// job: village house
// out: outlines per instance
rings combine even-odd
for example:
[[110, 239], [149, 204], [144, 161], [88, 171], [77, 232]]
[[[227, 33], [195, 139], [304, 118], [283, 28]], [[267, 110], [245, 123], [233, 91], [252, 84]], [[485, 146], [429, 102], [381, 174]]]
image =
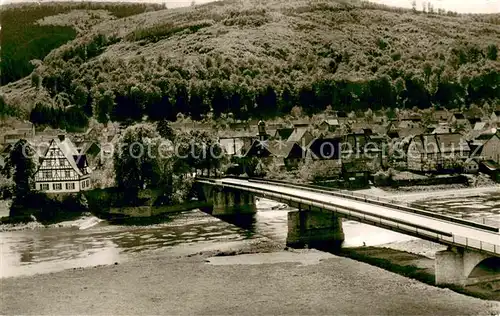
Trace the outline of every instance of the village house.
[[427, 129], [427, 133], [430, 134], [439, 134], [452, 133], [452, 129], [450, 125], [447, 123], [443, 123], [443, 122], [431, 126]]
[[407, 156], [407, 166], [409, 170], [424, 172], [433, 172], [451, 170], [457, 170], [461, 164], [469, 159], [471, 152], [469, 145], [462, 137], [462, 135], [455, 133], [446, 133], [444, 134], [422, 134], [412, 138], [408, 147]]
[[436, 134], [436, 138], [438, 143], [439, 149], [439, 165], [441, 170], [455, 170], [460, 163], [464, 162], [469, 158], [471, 153], [470, 148], [468, 144], [465, 140], [462, 135], [455, 133], [448, 133], [444, 134]]
[[101, 151], [101, 147], [100, 147], [99, 143], [92, 141], [84, 141], [75, 144], [78, 152], [79, 154], [83, 154], [87, 156], [87, 158], [93, 158], [97, 156]]
[[347, 162], [342, 162], [342, 175], [344, 179], [350, 188], [358, 188], [365, 187], [369, 185], [370, 177], [370, 173], [373, 172], [365, 162], [366, 161], [362, 160], [355, 160]]
[[306, 147], [314, 138], [310, 131], [309, 133], [308, 127], [304, 126], [295, 126], [293, 131], [292, 133], [287, 140], [287, 142], [291, 142], [296, 143], [303, 147]]
[[222, 149], [227, 155], [232, 156], [241, 156], [245, 154], [245, 153], [250, 147], [255, 137], [241, 136], [243, 137], [219, 137], [219, 143]]
[[88, 165], [86, 155], [79, 153], [76, 147], [71, 140], [63, 135], [60, 135], [52, 140], [40, 159], [40, 164], [35, 174], [35, 189], [41, 191], [49, 193], [73, 193], [91, 189], [90, 176], [90, 169]]
[[341, 153], [343, 163], [357, 161], [357, 165], [362, 161], [367, 166], [365, 170], [370, 170], [371, 172], [375, 172], [379, 170], [382, 164], [382, 149], [381, 145], [382, 143], [381, 139], [371, 132], [371, 130], [363, 130], [355, 133], [351, 133], [345, 136], [342, 144]]
[[473, 116], [475, 117], [467, 117], [468, 123], [469, 121], [469, 126], [474, 127], [477, 123], [481, 123], [482, 122], [482, 118], [481, 117], [477, 117]]
[[480, 166], [481, 161], [478, 159], [467, 159], [464, 164], [464, 172], [470, 174], [476, 174], [479, 172]]
[[297, 168], [300, 162], [304, 160], [305, 154], [303, 148], [294, 142], [287, 142], [275, 140], [255, 140], [249, 150], [246, 152], [245, 157], [252, 158], [260, 158], [264, 164], [269, 165], [273, 163], [277, 165], [280, 168], [284, 168], [289, 170]]
[[480, 172], [487, 174], [495, 181], [500, 183], [500, 164], [499, 164], [494, 161], [490, 160], [480, 161]]
[[490, 160], [496, 163], [500, 163], [500, 133], [495, 128], [494, 130], [483, 134], [478, 137], [471, 143], [474, 148], [474, 157], [479, 157], [484, 160]]
[[450, 118], [449, 123], [453, 126], [458, 129], [462, 128], [463, 129], [470, 129], [470, 123], [462, 113], [453, 113]]
[[341, 126], [339, 120], [337, 119], [326, 119], [321, 122], [319, 126], [320, 129], [325, 132], [334, 132]]
[[306, 150], [306, 159], [317, 160], [341, 160], [341, 151], [342, 139], [339, 137], [335, 138], [317, 138], [310, 142]]
[[491, 122], [498, 125], [496, 126], [499, 127], [500, 127], [500, 110], [496, 110], [495, 112], [494, 110], [490, 117]]
[[34, 125], [30, 122], [19, 122], [12, 124], [11, 129], [3, 134], [2, 144], [14, 144], [21, 139], [25, 139], [28, 140], [32, 139], [35, 135], [35, 130]]
[[407, 168], [412, 171], [429, 172], [438, 170], [439, 148], [435, 134], [421, 134], [413, 137], [410, 142], [408, 147], [407, 154]]
[[387, 126], [385, 134], [389, 136], [392, 139], [398, 138], [402, 139], [407, 137], [421, 134], [425, 132], [425, 128], [422, 127], [421, 123], [421, 119], [406, 119], [401, 121], [397, 120], [391, 120]]
[[273, 138], [276, 140], [287, 140], [294, 131], [294, 128], [278, 128], [275, 133]]
[[447, 110], [443, 108], [437, 108], [439, 109], [435, 109], [432, 114], [432, 121], [437, 123], [442, 122], [447, 122], [449, 121], [451, 117], [451, 113]]

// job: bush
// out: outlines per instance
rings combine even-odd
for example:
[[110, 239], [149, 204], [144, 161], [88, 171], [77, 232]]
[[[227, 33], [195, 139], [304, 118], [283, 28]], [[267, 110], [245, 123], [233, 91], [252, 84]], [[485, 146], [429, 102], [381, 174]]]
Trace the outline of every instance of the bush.
[[309, 161], [302, 165], [299, 170], [299, 174], [302, 179], [307, 182], [320, 182], [325, 180], [329, 180], [338, 178], [341, 172], [341, 166], [339, 160], [321, 160], [317, 161]]
[[0, 199], [7, 199], [12, 197], [13, 196], [14, 188], [14, 184], [13, 180], [2, 175], [0, 175]]
[[14, 200], [11, 206], [9, 216], [13, 222], [28, 222], [33, 221], [34, 218], [40, 222], [46, 224], [58, 222], [65, 220], [71, 220], [80, 216], [89, 209], [88, 208], [85, 197], [81, 194], [59, 195], [50, 196], [41, 192], [30, 192], [28, 196], [21, 201], [14, 199]]

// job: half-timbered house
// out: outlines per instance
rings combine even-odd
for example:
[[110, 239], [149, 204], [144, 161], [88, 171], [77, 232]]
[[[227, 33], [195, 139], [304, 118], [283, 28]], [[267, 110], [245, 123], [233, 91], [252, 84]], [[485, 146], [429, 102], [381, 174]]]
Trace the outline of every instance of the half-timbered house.
[[35, 189], [41, 191], [49, 193], [73, 193], [91, 189], [90, 176], [90, 169], [87, 162], [86, 155], [79, 153], [75, 145], [67, 137], [60, 135], [50, 141], [49, 145], [40, 159], [40, 164], [35, 175]]

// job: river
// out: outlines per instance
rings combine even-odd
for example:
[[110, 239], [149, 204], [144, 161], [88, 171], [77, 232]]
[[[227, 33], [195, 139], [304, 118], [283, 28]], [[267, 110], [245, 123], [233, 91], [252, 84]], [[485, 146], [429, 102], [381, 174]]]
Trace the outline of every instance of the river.
[[[0, 256], [0, 278], [52, 272], [75, 268], [111, 264], [128, 260], [135, 254], [146, 251], [173, 249], [202, 242], [216, 245], [227, 242], [258, 239], [281, 247], [285, 246], [287, 231], [287, 212], [291, 209], [269, 200], [259, 200], [258, 211], [253, 218], [243, 223], [231, 224], [197, 210], [176, 214], [171, 217], [168, 222], [150, 226], [129, 226], [111, 225], [105, 222], [84, 230], [76, 228], [53, 228], [4, 232], [0, 232], [1, 247]], [[423, 241], [415, 247], [416, 238], [352, 221], [345, 221], [343, 225], [346, 239], [343, 247], [382, 246], [424, 254], [431, 257], [437, 248]], [[464, 218], [496, 220], [500, 223], [500, 193], [489, 193], [468, 197], [444, 197], [429, 199], [419, 203], [438, 212]]]

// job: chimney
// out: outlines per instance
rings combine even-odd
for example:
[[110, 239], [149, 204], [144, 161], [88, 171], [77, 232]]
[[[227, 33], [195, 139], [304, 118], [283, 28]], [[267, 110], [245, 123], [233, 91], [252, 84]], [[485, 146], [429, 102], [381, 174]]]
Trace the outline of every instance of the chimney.
[[65, 135], [61, 134], [59, 135], [58, 136], [58, 137], [61, 142], [65, 140]]
[[260, 122], [259, 120], [258, 126], [259, 140], [263, 141], [267, 140], [267, 135], [265, 127], [265, 122], [261, 120]]

